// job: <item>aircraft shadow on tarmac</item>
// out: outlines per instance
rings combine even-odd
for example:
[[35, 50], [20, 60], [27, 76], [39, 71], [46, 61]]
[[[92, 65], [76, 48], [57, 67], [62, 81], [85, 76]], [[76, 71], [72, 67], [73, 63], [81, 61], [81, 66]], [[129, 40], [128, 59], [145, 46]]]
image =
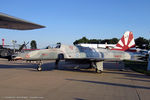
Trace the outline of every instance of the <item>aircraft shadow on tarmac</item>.
[[[65, 64], [65, 62], [60, 62], [58, 69], [55, 69], [55, 63], [53, 62], [47, 62], [42, 65], [42, 70], [45, 71], [59, 70], [60, 71], [67, 71], [87, 73], [92, 73], [96, 74], [95, 69], [87, 69], [87, 65], [83, 66], [79, 66], [78, 64], [74, 64], [70, 65], [71, 64]], [[150, 76], [148, 76], [141, 74], [131, 71], [130, 70], [126, 72], [127, 71], [117, 71], [121, 68], [118, 67], [118, 70], [116, 67], [113, 71], [113, 68], [110, 66], [111, 64], [104, 63], [104, 69], [103, 74], [116, 74], [125, 75], [126, 77], [130, 77], [129, 80], [132, 76], [132, 78], [141, 78], [141, 80], [139, 79], [133, 79], [131, 80], [150, 82], [149, 80], [145, 80], [142, 78], [145, 78], [150, 79]], [[31, 71], [38, 71], [36, 70], [38, 66], [35, 64], [22, 63], [18, 63], [14, 62], [15, 63], [10, 64], [12, 63], [6, 64], [0, 64], [0, 69], [10, 69], [8, 68], [25, 69]]]
[[[42, 65], [42, 71], [50, 71], [54, 70], [65, 71], [80, 72], [91, 73], [96, 73], [94, 68], [93, 70], [88, 69], [89, 66], [85, 65], [73, 64], [69, 65], [71, 64], [67, 64], [64, 62], [60, 62], [58, 66], [58, 69], [55, 69], [55, 63], [53, 62], [49, 62], [51, 63], [46, 63]], [[35, 71], [37, 70], [33, 70], [31, 71]]]
[[[104, 71], [104, 73], [116, 74], [121, 75], [125, 75], [127, 77], [137, 78], [141, 78], [141, 79], [145, 78], [150, 79], [150, 76], [149, 76], [136, 72], [129, 70], [131, 71]], [[141, 81], [143, 81], [142, 79]], [[127, 78], [127, 79], [128, 79], [129, 78]], [[136, 80], [136, 79], [135, 78], [135, 80]]]
[[[65, 71], [80, 72], [89, 73], [94, 73], [94, 74], [96, 73], [94, 68], [92, 69], [88, 69], [89, 65], [85, 64], [67, 64], [63, 61], [62, 60], [59, 64], [58, 69], [55, 69], [55, 62], [47, 62], [42, 65], [42, 71], [50, 71], [54, 70]], [[7, 69], [12, 68], [21, 69], [25, 69], [31, 71], [38, 71], [36, 70], [38, 66], [35, 64], [26, 63], [16, 62], [9, 62], [7, 63], [6, 61], [6, 64], [0, 64], [0, 69], [2, 68]], [[119, 71], [118, 67], [112, 67], [114, 68], [110, 67], [109, 66], [109, 65], [104, 63], [104, 69], [106, 65], [107, 66], [109, 67], [106, 67], [107, 70], [113, 70], [113, 68], [115, 69], [114, 70], [118, 69]]]
[[150, 87], [141, 86], [133, 85], [126, 84], [112, 83], [108, 82], [96, 81], [85, 80], [71, 79], [65, 79], [71, 81], [75, 81], [87, 83], [97, 84], [108, 85], [114, 86], [125, 87], [133, 88], [146, 89], [150, 89]]
[[87, 100], [87, 99], [75, 98], [73, 99], [76, 100]]
[[0, 69], [6, 69], [19, 68], [35, 68], [35, 66], [31, 65], [12, 65], [0, 64]]
[[[126, 80], [130, 80], [133, 81], [131, 80], [135, 81], [139, 81], [146, 82], [150, 82], [150, 80], [146, 80], [141, 78], [141, 79], [129, 78], [121, 78], [117, 77], [119, 78], [116, 77], [116, 79]], [[145, 78], [145, 77], [144, 76], [144, 78]]]
[[[61, 62], [59, 65], [59, 68], [58, 69], [54, 69], [55, 64], [53, 63], [55, 62], [50, 62], [52, 63], [47, 63], [43, 65], [43, 71], [59, 70], [62, 71], [70, 71], [75, 72], [94, 73], [95, 75], [95, 72], [96, 74], [95, 69], [88, 69], [88, 65], [81, 65], [75, 64], [69, 65], [71, 64], [65, 64], [65, 62]], [[150, 76], [147, 76], [143, 74], [131, 71], [132, 70], [128, 69], [124, 71], [120, 71], [121, 67], [120, 69], [119, 65], [115, 66], [117, 65], [113, 62], [114, 63], [111, 63], [107, 64], [109, 63], [104, 63], [104, 69], [103, 73], [105, 74], [106, 73], [114, 74], [123, 75], [127, 77], [132, 77], [132, 78], [134, 81], [133, 77], [134, 78], [139, 78], [143, 79], [143, 80], [140, 80], [143, 81], [144, 79], [142, 78], [145, 78], [150, 79]], [[134, 79], [138, 81], [141, 81], [136, 79]], [[144, 81], [148, 81], [150, 80], [146, 80]]]
[[[58, 69], [55, 69], [55, 63], [54, 62], [50, 62], [48, 63], [44, 63], [42, 66], [42, 71], [48, 71], [57, 70], [66, 71], [81, 72], [88, 72], [95, 73], [95, 71], [91, 71], [85, 70], [84, 71], [79, 68], [79, 66], [75, 65], [71, 65], [71, 67], [68, 63], [68, 65], [63, 64], [65, 63], [60, 63]], [[15, 63], [11, 62], [13, 63], [0, 64], [0, 69], [14, 69], [12, 68], [21, 69], [25, 69], [31, 71], [38, 71], [36, 70], [38, 66], [35, 64], [21, 63], [13, 62]]]

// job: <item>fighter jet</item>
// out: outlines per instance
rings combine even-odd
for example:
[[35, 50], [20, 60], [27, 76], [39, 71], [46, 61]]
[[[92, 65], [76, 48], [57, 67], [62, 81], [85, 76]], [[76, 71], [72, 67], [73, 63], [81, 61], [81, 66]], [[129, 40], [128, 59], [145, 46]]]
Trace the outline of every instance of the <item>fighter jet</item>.
[[[122, 42], [123, 42], [124, 46], [121, 44], [121, 47], [119, 44], [118, 48], [122, 48], [121, 50], [111, 49], [110, 49], [92, 48], [79, 46], [71, 45], [60, 45], [55, 48], [46, 49], [33, 51], [25, 53], [20, 53], [16, 55], [15, 60], [22, 60], [33, 61], [37, 61], [38, 68], [36, 69], [39, 71], [43, 70], [42, 69], [42, 61], [45, 60], [56, 60], [55, 64], [57, 69], [58, 62], [61, 60], [65, 60], [66, 62], [71, 61], [69, 62], [74, 62], [82, 64], [82, 63], [86, 63], [95, 68], [96, 70], [96, 72], [101, 73], [103, 70], [103, 61], [108, 61], [106, 60], [113, 61], [130, 60], [135, 58], [135, 55], [131, 52], [126, 52], [129, 48], [133, 47], [134, 43], [129, 37], [127, 40], [125, 36], [131, 37], [129, 36], [133, 34], [131, 33], [133, 32], [127, 31], [123, 37], [125, 39], [121, 39]], [[119, 43], [121, 43], [121, 42], [119, 40]], [[127, 43], [125, 42], [128, 41]]]

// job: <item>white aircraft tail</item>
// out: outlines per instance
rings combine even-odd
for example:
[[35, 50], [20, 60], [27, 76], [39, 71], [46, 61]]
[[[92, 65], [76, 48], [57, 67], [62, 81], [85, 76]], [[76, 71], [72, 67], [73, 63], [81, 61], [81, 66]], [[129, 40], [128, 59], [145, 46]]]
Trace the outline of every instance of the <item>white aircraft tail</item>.
[[[134, 41], [133, 33], [131, 31], [126, 31], [125, 34], [122, 36], [122, 38], [119, 40], [119, 42], [116, 44], [116, 47], [111, 49], [111, 50], [119, 50], [119, 51], [133, 51], [133, 50], [130, 50], [130, 48], [132, 48], [135, 47], [135, 41]], [[135, 50], [134, 51], [135, 51]]]

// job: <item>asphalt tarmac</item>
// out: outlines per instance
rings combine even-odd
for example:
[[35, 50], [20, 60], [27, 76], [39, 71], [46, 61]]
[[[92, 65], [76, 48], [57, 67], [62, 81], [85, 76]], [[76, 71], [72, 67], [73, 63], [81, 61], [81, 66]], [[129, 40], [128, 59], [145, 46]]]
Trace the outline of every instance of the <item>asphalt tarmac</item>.
[[[120, 67], [115, 63], [104, 63], [104, 71], [102, 74], [98, 74], [94, 72], [94, 69], [89, 70], [85, 69], [78, 70], [77, 65], [64, 64], [66, 63], [62, 62], [58, 70], [54, 69], [54, 65], [53, 61], [49, 62], [47, 60], [43, 66], [45, 71], [38, 72], [36, 69], [37, 66], [34, 64], [29, 64], [25, 62], [19, 61], [13, 61], [9, 62], [6, 60], [0, 59], [0, 100], [150, 100], [150, 77], [139, 73], [134, 72], [130, 70], [122, 71], [120, 71]], [[71, 66], [75, 66], [74, 68]]]

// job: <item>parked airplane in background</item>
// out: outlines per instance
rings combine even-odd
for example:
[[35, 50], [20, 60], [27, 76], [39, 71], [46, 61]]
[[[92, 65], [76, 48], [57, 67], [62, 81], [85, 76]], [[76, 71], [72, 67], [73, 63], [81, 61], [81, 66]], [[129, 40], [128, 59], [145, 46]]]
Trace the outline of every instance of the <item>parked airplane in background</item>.
[[[41, 64], [42, 66], [42, 60], [56, 60], [56, 67], [58, 64], [59, 60], [62, 60], [74, 62], [82, 64], [83, 63], [87, 63], [95, 68], [97, 72], [102, 72], [103, 70], [103, 61], [109, 60], [110, 61], [130, 60], [135, 60], [137, 57], [137, 55], [136, 55], [131, 52], [124, 52], [135, 45], [132, 39], [130, 38], [125, 38], [127, 37], [131, 37], [129, 36], [133, 33], [129, 31], [127, 31], [123, 37], [125, 39], [121, 39], [122, 43], [119, 40], [120, 45], [118, 45], [119, 50], [111, 49], [110, 49], [92, 48], [79, 46], [69, 45], [61, 45], [56, 47], [58, 48], [54, 48], [39, 50], [37, 50], [26, 53], [21, 53], [17, 54], [17, 56], [13, 59], [20, 60], [18, 59], [22, 60], [33, 61], [37, 61], [38, 66], [37, 70], [40, 71], [42, 70]], [[125, 45], [122, 45], [123, 44]]]

